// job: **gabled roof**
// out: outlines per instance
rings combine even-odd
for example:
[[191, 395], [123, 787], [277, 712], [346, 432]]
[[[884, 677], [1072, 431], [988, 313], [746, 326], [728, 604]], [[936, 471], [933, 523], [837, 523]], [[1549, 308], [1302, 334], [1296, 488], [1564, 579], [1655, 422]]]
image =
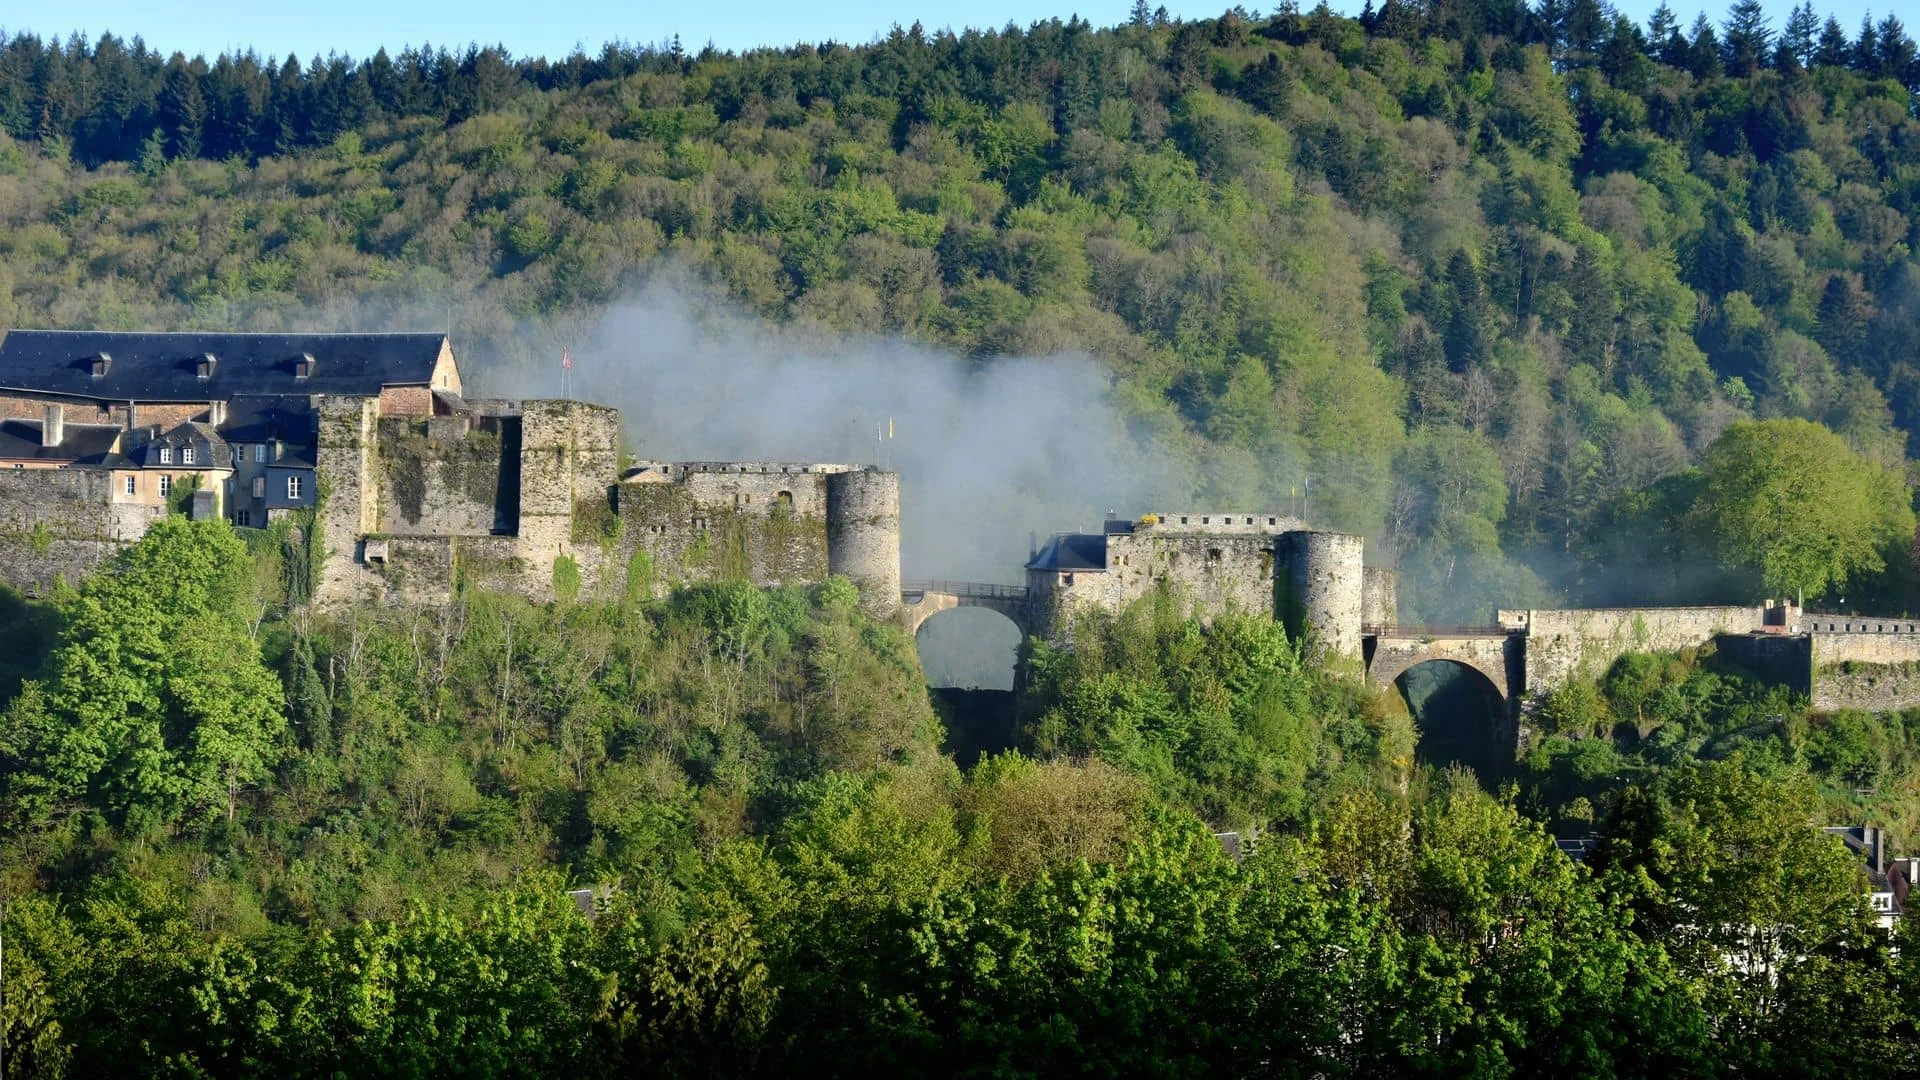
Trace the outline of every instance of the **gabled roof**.
[[63, 426], [63, 442], [57, 447], [42, 447], [42, 426], [40, 421], [9, 419], [0, 422], [0, 459], [19, 461], [34, 460], [79, 464], [113, 464], [113, 444], [124, 430], [115, 425], [88, 425], [68, 423]]
[[[231, 451], [228, 443], [212, 425], [190, 420], [151, 438], [140, 450], [130, 455], [150, 467], [163, 466], [155, 450], [160, 447], [171, 448], [189, 444], [204, 445], [207, 450], [206, 460], [193, 463], [194, 467], [207, 467], [224, 468], [231, 465]], [[181, 467], [187, 464], [177, 460], [163, 464], [167, 467]]]
[[[150, 333], [144, 332], [12, 330], [0, 344], [0, 390], [55, 394], [105, 401], [170, 402], [225, 400], [240, 395], [332, 394], [374, 396], [387, 386], [429, 385], [446, 339], [439, 333], [323, 334]], [[314, 358], [313, 370], [308, 378], [300, 378], [295, 367], [307, 354]], [[216, 359], [210, 377], [200, 378], [200, 361], [209, 353]], [[94, 376], [95, 358], [108, 356], [104, 375]]]
[[1089, 570], [1102, 571], [1106, 569], [1107, 544], [1105, 535], [1079, 534], [1057, 534], [1027, 563], [1027, 569], [1061, 571]]

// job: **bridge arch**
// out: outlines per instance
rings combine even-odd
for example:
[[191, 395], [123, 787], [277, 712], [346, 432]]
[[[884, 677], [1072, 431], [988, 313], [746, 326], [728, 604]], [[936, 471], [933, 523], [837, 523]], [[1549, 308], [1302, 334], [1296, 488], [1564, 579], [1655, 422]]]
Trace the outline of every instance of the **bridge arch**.
[[1506, 688], [1480, 665], [1454, 657], [1439, 656], [1415, 660], [1400, 666], [1390, 682], [1412, 716], [1416, 731], [1415, 761], [1440, 768], [1462, 765], [1472, 769], [1478, 779], [1490, 788], [1512, 773], [1518, 748]]
[[965, 605], [941, 609], [926, 616], [914, 630], [915, 647], [930, 689], [1011, 691], [1016, 684], [1019, 649], [1025, 635], [1022, 626], [1004, 612], [985, 606]]
[[973, 582], [931, 581], [932, 582], [903, 582], [900, 615], [908, 632], [917, 634], [921, 626], [935, 614], [958, 607], [983, 607], [997, 611], [1013, 622], [1025, 636], [1034, 632], [1034, 618], [1026, 587]]

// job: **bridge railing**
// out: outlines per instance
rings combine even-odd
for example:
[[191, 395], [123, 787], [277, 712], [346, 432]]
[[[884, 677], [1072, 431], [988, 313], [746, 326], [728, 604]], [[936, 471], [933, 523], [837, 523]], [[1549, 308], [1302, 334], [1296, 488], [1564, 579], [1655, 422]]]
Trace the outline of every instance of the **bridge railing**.
[[1378, 632], [1385, 636], [1410, 639], [1433, 638], [1469, 638], [1504, 637], [1512, 633], [1512, 628], [1496, 624], [1483, 625], [1427, 625], [1415, 626], [1401, 625], [1382, 629]]
[[903, 581], [901, 587], [903, 594], [942, 593], [966, 598], [1024, 600], [1028, 598], [1028, 587], [989, 583], [937, 580], [923, 581]]

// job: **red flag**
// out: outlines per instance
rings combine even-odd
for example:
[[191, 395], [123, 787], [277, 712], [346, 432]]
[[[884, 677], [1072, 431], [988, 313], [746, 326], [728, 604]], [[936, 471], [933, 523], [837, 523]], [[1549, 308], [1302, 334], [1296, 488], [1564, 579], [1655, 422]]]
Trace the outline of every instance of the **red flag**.
[[570, 370], [573, 366], [570, 354], [570, 350], [563, 348], [563, 355], [562, 362], [563, 370]]

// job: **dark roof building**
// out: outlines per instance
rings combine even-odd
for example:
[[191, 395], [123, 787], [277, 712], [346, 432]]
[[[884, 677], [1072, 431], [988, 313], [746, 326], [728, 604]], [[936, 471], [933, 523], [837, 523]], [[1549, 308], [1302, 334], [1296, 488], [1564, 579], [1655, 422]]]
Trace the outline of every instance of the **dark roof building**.
[[1056, 571], [1105, 570], [1107, 563], [1107, 541], [1105, 535], [1067, 533], [1054, 535], [1030, 560], [1026, 568], [1030, 570]]
[[12, 330], [0, 344], [0, 391], [116, 402], [220, 402], [247, 395], [313, 395], [374, 396], [392, 387], [420, 387], [458, 395], [461, 384], [446, 335], [434, 333], [312, 334], [178, 333]]
[[7, 419], [0, 422], [0, 462], [44, 462], [50, 464], [70, 464], [108, 467], [126, 464], [116, 450], [125, 430], [115, 425], [63, 424], [60, 442], [50, 446], [45, 444], [42, 421]]
[[218, 467], [231, 464], [231, 451], [228, 443], [212, 425], [204, 422], [187, 422], [151, 438], [135, 454], [140, 464], [148, 468], [183, 466]]

